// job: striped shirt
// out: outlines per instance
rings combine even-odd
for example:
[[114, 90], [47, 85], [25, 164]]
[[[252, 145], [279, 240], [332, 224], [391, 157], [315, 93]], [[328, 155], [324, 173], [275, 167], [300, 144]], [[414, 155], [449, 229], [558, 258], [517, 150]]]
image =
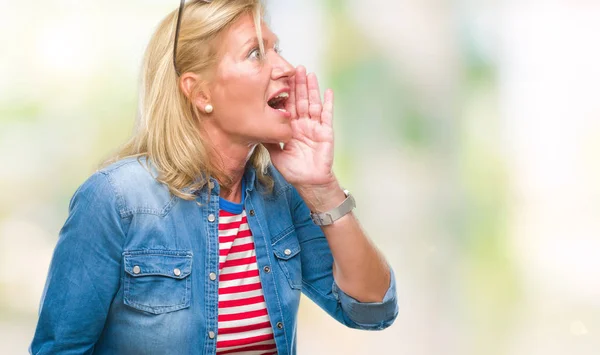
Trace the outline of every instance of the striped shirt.
[[221, 198], [219, 220], [219, 280], [217, 354], [242, 354], [246, 355], [263, 354], [277, 354], [277, 351], [259, 276], [259, 272], [256, 260], [255, 247], [252, 234], [249, 228], [243, 204], [236, 204]]

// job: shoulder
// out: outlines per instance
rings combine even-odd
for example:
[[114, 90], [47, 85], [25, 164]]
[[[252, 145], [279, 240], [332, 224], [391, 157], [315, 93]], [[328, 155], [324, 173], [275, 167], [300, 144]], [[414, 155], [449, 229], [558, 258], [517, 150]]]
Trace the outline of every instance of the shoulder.
[[167, 187], [156, 180], [157, 172], [143, 157], [134, 157], [120, 160], [105, 167], [99, 170], [95, 173], [79, 188], [78, 192], [92, 190], [102, 190], [102, 196], [112, 196], [122, 216], [134, 213], [144, 213], [162, 215], [166, 214], [168, 206], [172, 205], [175, 201], [175, 197], [171, 195]]
[[156, 171], [151, 166], [145, 157], [130, 157], [115, 162], [97, 171], [97, 173], [105, 175], [111, 180], [121, 183], [126, 183], [135, 180], [138, 182], [143, 181], [150, 182], [150, 180], [155, 180]]

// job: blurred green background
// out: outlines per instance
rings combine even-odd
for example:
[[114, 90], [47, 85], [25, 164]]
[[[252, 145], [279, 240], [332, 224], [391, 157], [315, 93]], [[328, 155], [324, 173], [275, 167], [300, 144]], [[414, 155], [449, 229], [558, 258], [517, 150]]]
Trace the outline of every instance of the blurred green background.
[[[298, 344], [300, 354], [530, 355], [598, 354], [600, 347], [600, 169], [600, 45], [600, 1], [559, 1], [325, 0], [269, 0], [268, 21], [280, 38], [285, 57], [295, 65], [303, 64], [336, 92], [336, 171], [343, 184], [355, 193], [361, 222], [396, 270], [401, 313], [393, 326], [383, 332], [363, 332], [343, 328], [305, 298], [301, 305]], [[144, 48], [155, 25], [179, 4], [164, 0], [98, 1], [36, 0], [21, 2], [0, 1], [0, 289], [0, 354], [25, 354], [34, 330], [37, 310], [54, 244], [67, 215], [68, 201], [77, 187], [130, 135], [136, 113], [139, 68]]]

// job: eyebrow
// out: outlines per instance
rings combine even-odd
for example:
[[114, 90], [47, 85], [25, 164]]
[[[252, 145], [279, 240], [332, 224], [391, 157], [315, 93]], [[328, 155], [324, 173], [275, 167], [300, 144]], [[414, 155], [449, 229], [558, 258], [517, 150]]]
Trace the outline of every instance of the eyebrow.
[[[254, 42], [258, 43], [258, 38], [255, 36], [253, 36], [245, 42], [242, 46], [242, 47], [246, 47], [249, 43], [254, 43]], [[268, 38], [262, 37], [263, 43], [265, 43], [270, 42], [266, 39]], [[279, 43], [279, 39], [275, 34], [275, 39], [274, 43]]]

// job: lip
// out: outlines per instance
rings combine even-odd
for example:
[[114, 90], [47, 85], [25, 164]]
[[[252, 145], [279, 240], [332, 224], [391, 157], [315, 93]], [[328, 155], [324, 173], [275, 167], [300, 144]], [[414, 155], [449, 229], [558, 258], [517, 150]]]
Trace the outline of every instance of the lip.
[[281, 116], [288, 119], [291, 118], [291, 113], [287, 111], [283, 112], [277, 109], [272, 108], [268, 105], [268, 101], [269, 101], [274, 98], [283, 93], [287, 93], [288, 95], [288, 100], [289, 98], [290, 88], [288, 87], [284, 87], [274, 93], [269, 97], [267, 101], [266, 106]]
[[290, 117], [291, 119], [291, 113], [287, 111], [284, 112], [277, 109], [275, 109], [267, 105], [267, 107], [273, 111], [281, 116], [282, 116], [289, 119]]

